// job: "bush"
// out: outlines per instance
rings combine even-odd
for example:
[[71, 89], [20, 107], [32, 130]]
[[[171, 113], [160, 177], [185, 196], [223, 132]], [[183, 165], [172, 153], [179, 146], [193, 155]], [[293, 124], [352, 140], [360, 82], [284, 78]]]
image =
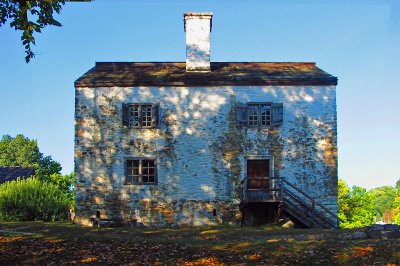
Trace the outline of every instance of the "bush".
[[70, 202], [67, 195], [56, 186], [47, 182], [42, 181], [34, 177], [23, 180], [17, 179], [19, 180], [3, 183], [5, 184], [0, 185], [0, 220], [7, 221], [25, 221], [40, 220], [47, 221], [64, 220], [68, 218], [68, 213]]

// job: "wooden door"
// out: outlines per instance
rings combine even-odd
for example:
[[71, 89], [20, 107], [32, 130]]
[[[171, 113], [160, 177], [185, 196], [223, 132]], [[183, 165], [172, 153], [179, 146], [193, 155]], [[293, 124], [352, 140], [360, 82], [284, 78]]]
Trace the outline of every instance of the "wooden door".
[[259, 160], [247, 160], [247, 173], [248, 183], [247, 188], [250, 189], [269, 189], [270, 164], [270, 160], [265, 159]]

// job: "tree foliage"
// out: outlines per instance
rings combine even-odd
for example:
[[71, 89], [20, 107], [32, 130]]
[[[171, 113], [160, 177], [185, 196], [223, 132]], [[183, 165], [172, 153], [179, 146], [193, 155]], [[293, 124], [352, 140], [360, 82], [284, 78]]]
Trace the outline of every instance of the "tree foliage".
[[70, 201], [67, 195], [60, 190], [56, 185], [31, 177], [27, 179], [11, 181], [0, 185], [0, 220], [16, 221], [37, 220], [49, 221], [60, 220], [66, 220], [68, 217], [68, 212], [70, 205]]
[[381, 212], [376, 215], [380, 218], [382, 218], [385, 223], [393, 223], [400, 224], [400, 179], [396, 182], [395, 187], [390, 186], [386, 186], [373, 189], [367, 192], [375, 196], [375, 204], [376, 208]]
[[339, 217], [343, 220], [342, 227], [353, 227], [360, 226], [358, 221], [371, 221], [371, 210], [370, 201], [373, 201], [374, 210], [372, 212], [375, 221], [380, 221], [381, 219], [386, 223], [393, 223], [400, 224], [400, 178], [396, 183], [395, 187], [389, 186], [384, 186], [372, 189], [367, 192], [362, 188], [354, 186], [351, 190], [343, 180], [339, 180], [338, 187]]
[[36, 168], [36, 173], [40, 178], [47, 179], [50, 175], [60, 173], [61, 169], [62, 169], [60, 164], [52, 159], [51, 156], [44, 156], [39, 150], [38, 145], [36, 140], [32, 140], [20, 134], [13, 138], [8, 135], [4, 135], [0, 141], [0, 165], [5, 166], [32, 166]]
[[339, 218], [344, 222], [342, 223], [347, 223], [347, 216], [349, 212], [350, 214], [349, 198], [350, 196], [349, 191], [350, 193], [350, 188], [349, 188], [344, 180], [339, 179], [338, 182], [338, 207], [339, 209], [338, 214]]
[[367, 193], [366, 189], [356, 186], [354, 186], [350, 189], [347, 184], [343, 180], [339, 180], [338, 185], [338, 195], [339, 211], [338, 216], [344, 221], [341, 223], [341, 227], [346, 228], [362, 227], [373, 223], [374, 213], [375, 209], [373, 196]]
[[46, 181], [54, 185], [55, 185], [62, 191], [66, 194], [70, 202], [70, 207], [73, 208], [74, 198], [74, 192], [72, 188], [74, 183], [74, 173], [70, 173], [69, 175], [62, 175], [58, 173], [50, 175], [50, 176]]
[[39, 33], [48, 25], [61, 27], [61, 25], [58, 21], [54, 19], [53, 14], [55, 11], [58, 15], [66, 1], [63, 0], [0, 0], [0, 26], [4, 25], [10, 19], [10, 27], [14, 27], [15, 30], [22, 32], [21, 41], [25, 48], [26, 55], [25, 59], [27, 63], [35, 56], [34, 52], [32, 51], [31, 44], [35, 45], [34, 32]]
[[42, 181], [51, 183], [55, 185], [67, 195], [73, 201], [73, 194], [72, 189], [74, 178], [72, 173], [68, 175], [62, 175], [60, 172], [62, 168], [59, 162], [53, 160], [51, 156], [44, 156], [40, 151], [36, 140], [32, 140], [20, 134], [15, 137], [12, 137], [8, 135], [4, 135], [0, 141], [0, 166], [31, 166], [35, 167], [35, 176]]
[[376, 188], [373, 189], [368, 191], [368, 194], [372, 195], [375, 199], [375, 215], [379, 217], [383, 217], [386, 211], [391, 209], [394, 201], [396, 197], [396, 189], [391, 186], [385, 186]]
[[396, 196], [394, 200], [392, 205], [393, 211], [394, 221], [395, 223], [400, 225], [400, 177], [396, 183], [396, 187], [395, 185], [396, 191]]
[[37, 145], [37, 142], [24, 137], [23, 135], [18, 135], [14, 138], [8, 135], [4, 135], [0, 142], [0, 165], [7, 166], [33, 166], [37, 168], [40, 166], [40, 160], [42, 156]]

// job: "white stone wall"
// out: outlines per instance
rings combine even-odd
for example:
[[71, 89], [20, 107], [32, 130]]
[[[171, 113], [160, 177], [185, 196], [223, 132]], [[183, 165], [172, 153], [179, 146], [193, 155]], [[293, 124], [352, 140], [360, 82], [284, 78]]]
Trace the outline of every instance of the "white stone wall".
[[[229, 214], [239, 203], [239, 184], [246, 174], [245, 165], [246, 156], [267, 156], [273, 159], [273, 175], [286, 177], [333, 211], [337, 211], [336, 99], [334, 86], [286, 87], [279, 86], [243, 87], [202, 87], [186, 88], [182, 87], [98, 88], [76, 88], [76, 99], [75, 174], [77, 214], [83, 223], [99, 209], [108, 217], [119, 215], [125, 217], [129, 215], [139, 217], [149, 224], [162, 223], [154, 221], [151, 213], [144, 211], [151, 205], [152, 211], [157, 210], [163, 214], [160, 219], [169, 219], [169, 224], [204, 224], [218, 222], [210, 213], [215, 208], [226, 214], [224, 219], [231, 219]], [[279, 128], [259, 129], [236, 126], [235, 102], [269, 102], [284, 103], [284, 122]], [[122, 103], [160, 103], [160, 126], [155, 129], [139, 129], [127, 128], [122, 125]], [[157, 157], [158, 185], [124, 185], [124, 161], [125, 157]], [[188, 208], [183, 202], [191, 202], [196, 202]], [[204, 210], [197, 211], [197, 201]]]

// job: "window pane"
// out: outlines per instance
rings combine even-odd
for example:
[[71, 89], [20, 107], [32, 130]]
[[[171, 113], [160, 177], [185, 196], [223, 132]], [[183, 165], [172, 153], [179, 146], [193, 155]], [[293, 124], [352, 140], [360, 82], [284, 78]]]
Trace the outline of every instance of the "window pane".
[[142, 160], [142, 176], [143, 182], [149, 183], [151, 182], [155, 182], [155, 175], [154, 160]]
[[143, 160], [144, 165], [147, 167], [154, 167], [154, 160]]
[[269, 105], [260, 105], [261, 121], [261, 125], [263, 126], [267, 126], [271, 124], [271, 106]]
[[[138, 159], [135, 159], [131, 160], [127, 160], [126, 163], [126, 178], [125, 182], [126, 184], [135, 183], [154, 183], [156, 182], [155, 169], [155, 161], [146, 159], [142, 160]], [[141, 169], [140, 171], [138, 170]]]
[[139, 168], [132, 168], [133, 171], [132, 172], [133, 175], [138, 176], [139, 176]]
[[152, 110], [151, 106], [142, 106], [142, 126], [145, 127], [151, 127], [152, 125], [152, 118], [151, 113], [152, 115], [151, 108]]
[[134, 127], [139, 127], [140, 125], [140, 109], [139, 105], [133, 105], [129, 107], [129, 126]]
[[138, 167], [139, 163], [139, 161], [137, 160], [127, 160], [127, 166], [130, 167]]
[[248, 108], [248, 125], [253, 126], [259, 125], [258, 124], [258, 106], [256, 105], [249, 105]]
[[126, 183], [131, 183], [138, 182], [139, 180], [139, 161], [137, 160], [129, 160], [127, 161], [126, 178]]

